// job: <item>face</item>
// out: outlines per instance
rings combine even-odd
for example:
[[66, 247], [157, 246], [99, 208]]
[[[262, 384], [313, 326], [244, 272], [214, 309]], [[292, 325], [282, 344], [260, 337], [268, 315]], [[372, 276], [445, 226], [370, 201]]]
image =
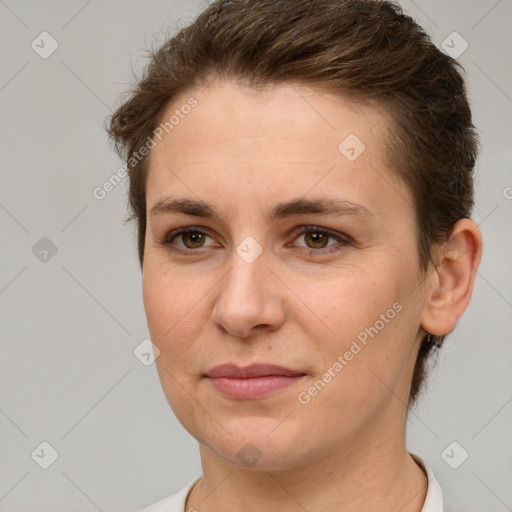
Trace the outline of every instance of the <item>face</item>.
[[[241, 467], [244, 454], [259, 459], [259, 467], [269, 469], [290, 468], [370, 440], [386, 428], [400, 430], [405, 426], [406, 406], [414, 362], [421, 335], [419, 329], [423, 301], [417, 252], [415, 219], [411, 195], [384, 164], [383, 137], [388, 124], [380, 109], [357, 103], [346, 97], [288, 84], [256, 93], [233, 83], [218, 84], [177, 97], [162, 116], [165, 121], [193, 97], [198, 104], [165, 134], [151, 151], [147, 184], [147, 225], [143, 273], [143, 297], [151, 339], [161, 352], [155, 362], [166, 398], [181, 423], [213, 456]], [[215, 373], [214, 367], [229, 363], [241, 369], [256, 364], [277, 365], [293, 372], [261, 371], [259, 375]]]

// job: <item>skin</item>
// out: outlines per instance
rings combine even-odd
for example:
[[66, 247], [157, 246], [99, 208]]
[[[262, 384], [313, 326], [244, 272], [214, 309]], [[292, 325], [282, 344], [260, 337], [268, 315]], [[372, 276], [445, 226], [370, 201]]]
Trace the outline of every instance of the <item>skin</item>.
[[[165, 120], [192, 95], [199, 104], [150, 151], [147, 187], [148, 220], [143, 271], [143, 299], [152, 341], [161, 350], [156, 365], [165, 396], [180, 422], [199, 443], [204, 476], [193, 488], [186, 505], [201, 512], [220, 511], [307, 510], [420, 512], [427, 492], [427, 477], [407, 452], [405, 434], [407, 404], [414, 363], [424, 330], [437, 334], [450, 333], [469, 302], [482, 247], [479, 228], [468, 218], [458, 222], [449, 241], [436, 250], [434, 263], [426, 274], [420, 272], [412, 196], [385, 165], [382, 140], [388, 124], [379, 107], [359, 103], [348, 97], [286, 83], [258, 93], [234, 83], [212, 83], [209, 87], [177, 96], [162, 115]], [[269, 361], [307, 374], [298, 383], [259, 400], [236, 400], [222, 396], [203, 375], [214, 366], [229, 361], [241, 366]], [[368, 216], [307, 213], [269, 221], [265, 213], [278, 203], [298, 198], [316, 199], [324, 196], [364, 206], [372, 213]], [[397, 302], [402, 308], [307, 405], [299, 402], [297, 396], [317, 382], [364, 329], [374, 325]], [[168, 212], [150, 215], [151, 208], [165, 196], [204, 201], [219, 210], [219, 219]], [[337, 147], [349, 134], [355, 134], [367, 148], [352, 162]], [[264, 251], [250, 264], [237, 253], [236, 248], [250, 235]], [[320, 227], [349, 238], [349, 242], [296, 233], [300, 226]], [[255, 465], [248, 468], [236, 455], [249, 442], [262, 454]], [[207, 232], [203, 239], [167, 235], [189, 225]], [[166, 236], [171, 245], [159, 244]], [[332, 246], [340, 250], [327, 255]]]

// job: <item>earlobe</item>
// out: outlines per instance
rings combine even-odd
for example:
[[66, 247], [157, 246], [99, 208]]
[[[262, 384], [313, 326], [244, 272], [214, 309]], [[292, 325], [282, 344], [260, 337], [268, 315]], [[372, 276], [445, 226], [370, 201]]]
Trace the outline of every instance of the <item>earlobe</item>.
[[421, 327], [428, 333], [439, 336], [447, 334], [454, 329], [458, 319], [462, 316], [468, 305], [471, 298], [477, 269], [480, 263], [483, 247], [481, 234], [477, 225], [471, 219], [461, 219], [455, 225], [448, 240], [438, 248], [436, 256], [436, 264], [429, 279], [429, 286], [425, 287], [426, 298], [421, 320]]

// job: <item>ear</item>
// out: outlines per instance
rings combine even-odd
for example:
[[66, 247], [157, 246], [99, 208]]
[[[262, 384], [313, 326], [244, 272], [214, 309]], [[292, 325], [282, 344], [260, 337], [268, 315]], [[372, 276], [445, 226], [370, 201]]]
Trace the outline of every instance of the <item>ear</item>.
[[448, 240], [438, 248], [435, 259], [436, 263], [427, 280], [425, 303], [421, 318], [421, 327], [428, 333], [439, 336], [447, 334], [454, 329], [457, 321], [465, 311], [471, 298], [477, 269], [481, 260], [483, 244], [481, 234], [477, 225], [471, 219], [461, 219], [456, 223]]

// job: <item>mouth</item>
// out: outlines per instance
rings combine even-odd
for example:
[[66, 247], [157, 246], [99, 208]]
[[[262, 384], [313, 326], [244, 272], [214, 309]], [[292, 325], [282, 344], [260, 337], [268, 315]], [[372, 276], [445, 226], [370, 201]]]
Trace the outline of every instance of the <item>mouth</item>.
[[204, 376], [213, 386], [215, 390], [230, 398], [239, 399], [253, 399], [262, 398], [273, 394], [296, 383], [303, 378], [306, 374], [302, 372], [279, 366], [270, 364], [256, 364], [245, 367], [239, 367], [233, 364], [224, 364], [215, 367], [208, 371]]

